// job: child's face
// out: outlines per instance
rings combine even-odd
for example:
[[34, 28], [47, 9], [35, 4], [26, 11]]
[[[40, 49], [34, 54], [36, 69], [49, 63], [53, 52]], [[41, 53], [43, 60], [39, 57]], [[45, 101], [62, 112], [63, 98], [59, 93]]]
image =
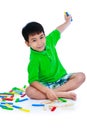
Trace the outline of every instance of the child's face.
[[42, 31], [41, 33], [33, 35], [29, 35], [29, 42], [26, 42], [26, 44], [34, 50], [39, 51], [39, 52], [44, 50], [45, 48], [46, 42], [45, 35]]

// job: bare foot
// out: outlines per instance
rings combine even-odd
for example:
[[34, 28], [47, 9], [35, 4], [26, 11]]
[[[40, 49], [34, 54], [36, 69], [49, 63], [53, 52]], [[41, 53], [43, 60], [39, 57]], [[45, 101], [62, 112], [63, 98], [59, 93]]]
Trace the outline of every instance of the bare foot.
[[76, 100], [76, 94], [72, 92], [56, 92], [56, 93], [58, 97], [62, 97], [74, 100]]
[[66, 97], [64, 98], [70, 98], [68, 99], [76, 100], [76, 94], [72, 92], [67, 92], [66, 96], [65, 94]]

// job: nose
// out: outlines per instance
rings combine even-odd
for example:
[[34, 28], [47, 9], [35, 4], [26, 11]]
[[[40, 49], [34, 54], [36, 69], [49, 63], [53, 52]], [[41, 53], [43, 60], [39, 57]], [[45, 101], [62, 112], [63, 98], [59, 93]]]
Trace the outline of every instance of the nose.
[[41, 39], [38, 39], [38, 45], [41, 45], [42, 41], [41, 43]]

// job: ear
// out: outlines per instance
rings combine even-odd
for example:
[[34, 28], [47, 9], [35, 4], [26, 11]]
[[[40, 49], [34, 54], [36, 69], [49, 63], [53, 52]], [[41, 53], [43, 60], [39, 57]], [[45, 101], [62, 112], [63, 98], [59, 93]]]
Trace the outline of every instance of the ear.
[[25, 41], [25, 43], [29, 48], [29, 42]]

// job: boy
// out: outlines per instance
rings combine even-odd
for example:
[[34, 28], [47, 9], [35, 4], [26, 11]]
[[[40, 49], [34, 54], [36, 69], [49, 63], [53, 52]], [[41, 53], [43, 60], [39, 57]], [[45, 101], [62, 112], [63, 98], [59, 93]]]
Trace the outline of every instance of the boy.
[[79, 87], [85, 80], [85, 74], [81, 72], [69, 74], [67, 74], [67, 72], [61, 63], [58, 57], [55, 47], [57, 43], [60, 38], [62, 32], [70, 25], [72, 17], [71, 16], [70, 14], [69, 16], [65, 15], [64, 14], [65, 22], [59, 26], [54, 30], [46, 37], [45, 38], [45, 33], [43, 28], [42, 25], [36, 22], [31, 22], [26, 25], [22, 30], [22, 34], [25, 40], [26, 45], [29, 47], [30, 47], [30, 61], [28, 67], [28, 81], [30, 85], [31, 86], [27, 87], [26, 92], [27, 96], [31, 98], [32, 99], [44, 99], [55, 100], [59, 97], [70, 98], [68, 99], [76, 100], [76, 94], [72, 92], [69, 92]]

